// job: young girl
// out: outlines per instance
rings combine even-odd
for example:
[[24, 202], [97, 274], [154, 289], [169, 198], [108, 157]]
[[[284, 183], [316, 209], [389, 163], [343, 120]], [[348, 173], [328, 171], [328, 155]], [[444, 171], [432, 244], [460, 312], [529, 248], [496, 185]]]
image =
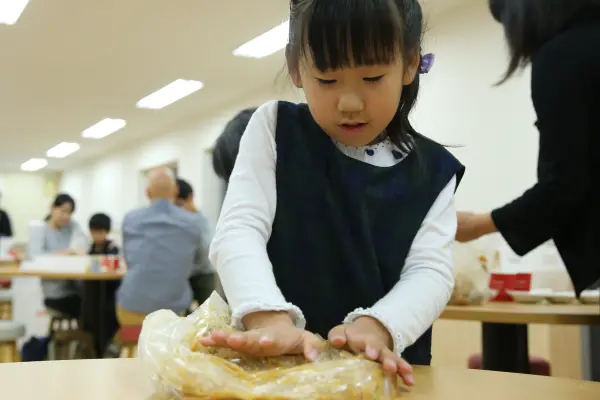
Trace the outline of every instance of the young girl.
[[418, 0], [296, 0], [291, 3], [290, 40], [286, 50], [288, 69], [295, 85], [304, 90], [308, 105], [273, 101], [257, 109], [244, 133], [211, 250], [211, 260], [218, 270], [233, 313], [233, 323], [245, 333], [228, 334], [218, 331], [202, 342], [208, 346], [224, 346], [255, 355], [303, 354], [312, 361], [318, 356], [318, 333], [333, 344], [382, 362], [386, 370], [399, 373], [407, 384], [414, 384], [409, 363], [430, 365], [431, 327], [451, 296], [453, 281], [451, 249], [457, 227], [453, 196], [464, 167], [446, 149], [415, 132], [407, 117], [417, 98], [420, 71], [425, 72], [421, 56], [422, 12]]

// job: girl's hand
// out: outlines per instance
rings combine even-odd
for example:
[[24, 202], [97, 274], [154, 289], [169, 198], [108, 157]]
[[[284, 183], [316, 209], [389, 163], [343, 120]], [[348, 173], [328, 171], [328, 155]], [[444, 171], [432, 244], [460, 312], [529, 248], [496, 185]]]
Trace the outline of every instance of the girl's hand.
[[332, 329], [328, 335], [330, 343], [337, 348], [346, 348], [357, 354], [364, 354], [370, 360], [380, 362], [383, 366], [384, 370], [390, 372], [399, 374], [406, 385], [410, 386], [414, 385], [413, 371], [411, 366], [404, 360], [395, 354], [391, 349], [393, 346], [393, 340], [389, 332], [380, 322], [373, 318], [369, 317], [361, 317], [352, 323], [340, 325]]
[[323, 341], [313, 334], [305, 330], [296, 328], [287, 313], [255, 313], [244, 318], [244, 323], [249, 330], [245, 332], [213, 332], [210, 336], [200, 340], [201, 345], [209, 347], [224, 347], [255, 356], [264, 356], [295, 355], [302, 354], [310, 361], [316, 361], [318, 353], [323, 347]]

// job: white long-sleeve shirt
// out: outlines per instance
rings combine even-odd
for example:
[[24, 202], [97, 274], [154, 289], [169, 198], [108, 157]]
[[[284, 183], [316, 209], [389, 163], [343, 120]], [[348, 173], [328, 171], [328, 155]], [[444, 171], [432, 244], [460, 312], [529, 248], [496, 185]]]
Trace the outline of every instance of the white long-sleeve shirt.
[[[278, 105], [277, 100], [262, 105], [252, 117], [242, 138], [239, 152], [226, 195], [210, 251], [210, 260], [219, 273], [222, 284], [233, 312], [233, 324], [239, 329], [243, 329], [242, 318], [248, 314], [260, 311], [287, 311], [298, 327], [304, 328], [306, 322], [301, 310], [294, 305], [287, 302], [284, 295], [277, 286], [267, 251], [267, 243], [271, 234], [277, 204], [277, 193], [275, 173], [277, 156], [275, 137]], [[451, 250], [457, 227], [457, 220], [454, 199], [456, 180], [454, 176], [434, 202], [416, 235], [407, 257], [398, 282], [388, 294], [370, 308], [356, 310], [348, 315], [344, 322], [348, 323], [362, 316], [369, 316], [377, 319], [388, 329], [394, 340], [394, 349], [399, 354], [418, 339], [441, 314], [450, 297], [454, 283]], [[336, 147], [346, 155], [363, 162], [382, 167], [389, 167], [403, 161], [404, 157], [397, 157], [398, 153], [407, 154], [387, 140], [376, 145], [357, 147], [349, 147], [337, 142]]]

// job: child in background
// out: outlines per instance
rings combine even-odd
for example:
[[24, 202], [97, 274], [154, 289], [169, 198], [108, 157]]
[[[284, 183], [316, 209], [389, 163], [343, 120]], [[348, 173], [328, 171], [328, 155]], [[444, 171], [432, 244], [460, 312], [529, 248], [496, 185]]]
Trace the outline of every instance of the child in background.
[[289, 43], [286, 49], [287, 64], [293, 83], [305, 93], [308, 105], [272, 101], [260, 107], [253, 115], [243, 136], [211, 249], [211, 262], [217, 269], [233, 312], [233, 324], [244, 333], [215, 332], [203, 340], [203, 345], [225, 347], [260, 356], [303, 354], [311, 361], [318, 356], [319, 342], [315, 334], [327, 337], [334, 346], [347, 349], [382, 363], [386, 371], [398, 373], [408, 385], [414, 384], [410, 363], [428, 365], [431, 360], [432, 323], [438, 318], [452, 294], [453, 280], [451, 247], [456, 231], [454, 193], [465, 169], [444, 147], [420, 135], [409, 122], [409, 114], [417, 99], [420, 73], [428, 72], [433, 58], [421, 55], [422, 11], [418, 0], [292, 0]]
[[111, 228], [111, 220], [108, 215], [101, 213], [96, 213], [90, 219], [89, 224], [89, 228], [92, 239], [92, 242], [89, 251], [89, 255], [119, 255], [119, 249], [112, 240], [108, 239]]
[[[111, 220], [109, 216], [103, 213], [97, 213], [92, 216], [89, 221], [89, 228], [92, 241], [89, 250], [89, 255], [104, 255], [119, 256], [119, 248], [108, 237], [111, 230]], [[115, 335], [119, 328], [115, 310], [116, 300], [116, 293], [120, 285], [120, 281], [108, 280], [103, 282], [105, 288], [106, 302], [106, 313], [104, 316], [104, 325], [105, 329], [104, 338], [111, 338]], [[97, 348], [103, 353], [109, 343], [96, 343]], [[85, 324], [88, 326], [94, 322], [90, 321]]]

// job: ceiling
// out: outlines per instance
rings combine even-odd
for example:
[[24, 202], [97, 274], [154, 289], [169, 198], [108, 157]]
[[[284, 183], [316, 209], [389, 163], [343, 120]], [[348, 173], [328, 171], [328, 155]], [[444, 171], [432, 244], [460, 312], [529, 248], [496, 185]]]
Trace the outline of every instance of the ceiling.
[[[92, 1], [70, 0], [31, 0], [17, 24], [0, 26], [0, 171], [17, 170], [21, 163], [32, 157], [44, 157], [47, 150], [60, 142], [69, 141], [81, 143], [81, 150], [63, 160], [50, 160], [49, 169], [63, 169], [110, 152], [136, 140], [157, 135], [182, 121], [206, 112], [273, 83], [284, 64], [282, 52], [260, 60], [238, 58], [231, 55], [233, 49], [282, 22], [287, 17], [289, 0], [110, 0]], [[205, 83], [204, 89], [161, 110], [153, 111], [134, 108], [138, 100], [178, 78], [199, 80]], [[80, 132], [105, 117], [126, 119], [128, 123], [126, 128], [101, 140], [81, 139]], [[424, 0], [429, 15], [438, 14], [472, 0]]]

